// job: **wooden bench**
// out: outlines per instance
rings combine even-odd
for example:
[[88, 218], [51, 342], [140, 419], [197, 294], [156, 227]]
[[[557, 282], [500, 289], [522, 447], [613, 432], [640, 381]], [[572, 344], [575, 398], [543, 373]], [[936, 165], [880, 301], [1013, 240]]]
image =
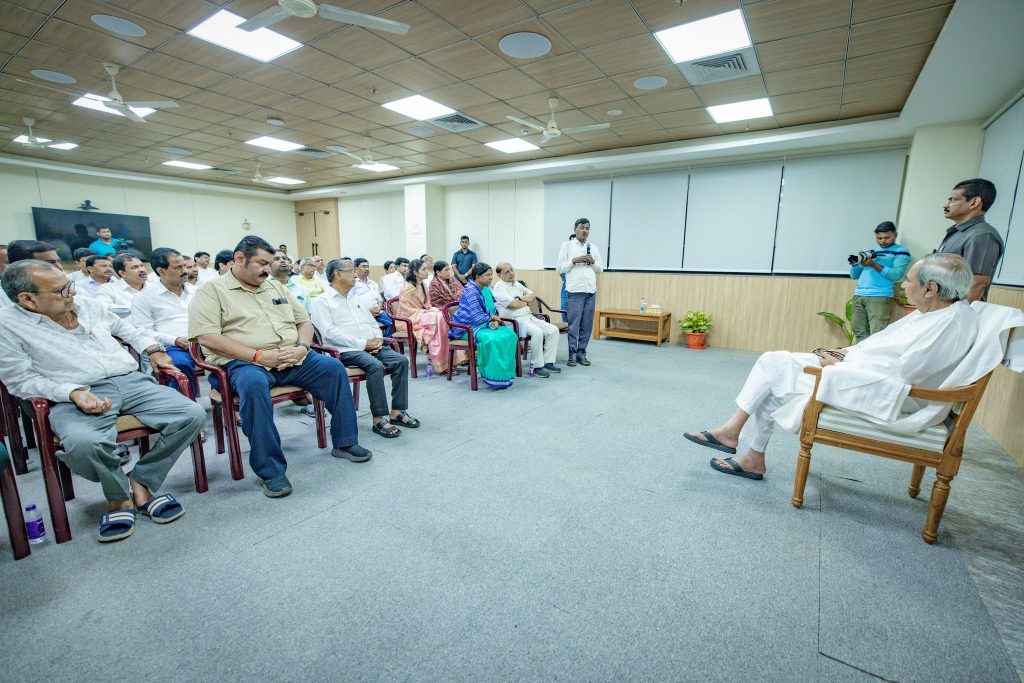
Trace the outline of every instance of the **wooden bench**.
[[[595, 311], [595, 318], [593, 330], [593, 338], [598, 341], [602, 336], [625, 339], [655, 342], [658, 347], [670, 339], [671, 313], [663, 309], [641, 312], [637, 310], [609, 309]], [[653, 329], [649, 326], [645, 329], [630, 329], [611, 326], [616, 321], [633, 323], [637, 322], [648, 323], [653, 323]]]

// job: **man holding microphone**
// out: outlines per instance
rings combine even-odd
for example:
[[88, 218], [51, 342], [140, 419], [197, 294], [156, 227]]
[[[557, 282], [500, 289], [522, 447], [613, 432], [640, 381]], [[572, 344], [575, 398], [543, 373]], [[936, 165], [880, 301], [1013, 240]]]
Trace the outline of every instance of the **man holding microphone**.
[[596, 292], [597, 274], [603, 271], [603, 265], [597, 245], [587, 242], [590, 230], [590, 221], [586, 218], [578, 218], [574, 226], [575, 238], [567, 241], [561, 246], [556, 266], [559, 273], [564, 274], [566, 279], [569, 358], [567, 364], [573, 366], [580, 364], [588, 367], [591, 363], [587, 358], [586, 351], [592, 331]]

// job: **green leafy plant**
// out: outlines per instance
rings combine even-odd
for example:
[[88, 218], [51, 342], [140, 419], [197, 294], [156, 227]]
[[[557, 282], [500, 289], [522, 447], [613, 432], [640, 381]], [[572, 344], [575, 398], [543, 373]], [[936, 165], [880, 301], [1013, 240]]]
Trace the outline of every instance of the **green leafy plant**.
[[712, 328], [712, 318], [711, 314], [701, 311], [689, 311], [680, 319], [678, 324], [680, 329], [685, 332], [702, 333], [706, 333]]
[[901, 284], [906, 280], [902, 279], [894, 283], [894, 294], [893, 294], [895, 303], [901, 306], [905, 306], [909, 305], [909, 301], [907, 299], [906, 294]]
[[849, 345], [853, 345], [854, 339], [854, 335], [852, 331], [852, 311], [853, 299], [851, 298], [846, 302], [845, 311], [845, 320], [833, 313], [825, 311], [820, 311], [816, 314], [821, 316], [838, 326], [846, 336]]

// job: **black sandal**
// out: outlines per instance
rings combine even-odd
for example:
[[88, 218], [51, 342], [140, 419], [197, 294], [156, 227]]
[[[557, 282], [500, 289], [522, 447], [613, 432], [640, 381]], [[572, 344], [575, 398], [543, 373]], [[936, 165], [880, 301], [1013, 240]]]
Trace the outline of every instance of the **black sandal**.
[[418, 419], [412, 418], [403, 410], [395, 417], [389, 419], [392, 421], [403, 427], [412, 428], [416, 428], [420, 427], [420, 423]]
[[385, 438], [395, 438], [401, 435], [401, 431], [395, 427], [391, 425], [387, 419], [385, 419], [373, 425], [372, 430], [375, 433]]

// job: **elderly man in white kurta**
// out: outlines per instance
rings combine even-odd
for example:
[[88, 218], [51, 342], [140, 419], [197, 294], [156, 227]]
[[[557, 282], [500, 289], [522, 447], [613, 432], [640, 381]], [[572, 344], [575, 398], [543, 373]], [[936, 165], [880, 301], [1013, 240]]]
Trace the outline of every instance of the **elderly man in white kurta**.
[[[721, 472], [756, 480], [764, 479], [766, 447], [776, 421], [791, 428], [813, 390], [814, 378], [802, 372], [804, 366], [817, 365], [825, 368], [818, 396], [847, 410], [852, 410], [881, 425], [897, 426], [911, 385], [937, 387], [954, 371], [967, 354], [978, 335], [979, 318], [966, 301], [973, 275], [964, 258], [949, 254], [932, 254], [913, 264], [903, 285], [909, 302], [918, 309], [881, 332], [848, 349], [819, 350], [814, 353], [767, 352], [758, 359], [736, 400], [738, 409], [725, 424], [707, 431], [683, 434], [688, 441], [733, 455], [741, 439], [748, 441], [749, 449], [742, 458], [712, 458], [710, 466]], [[937, 412], [934, 424], [941, 422], [943, 415]]]
[[529, 338], [531, 350], [531, 364], [535, 376], [545, 378], [549, 377], [551, 372], [558, 373], [562, 370], [555, 364], [560, 334], [557, 327], [541, 319], [534, 317], [529, 305], [536, 300], [534, 293], [516, 280], [514, 270], [509, 262], [501, 262], [494, 268], [500, 279], [491, 285], [491, 290], [500, 317], [515, 319], [519, 327], [520, 337]]

